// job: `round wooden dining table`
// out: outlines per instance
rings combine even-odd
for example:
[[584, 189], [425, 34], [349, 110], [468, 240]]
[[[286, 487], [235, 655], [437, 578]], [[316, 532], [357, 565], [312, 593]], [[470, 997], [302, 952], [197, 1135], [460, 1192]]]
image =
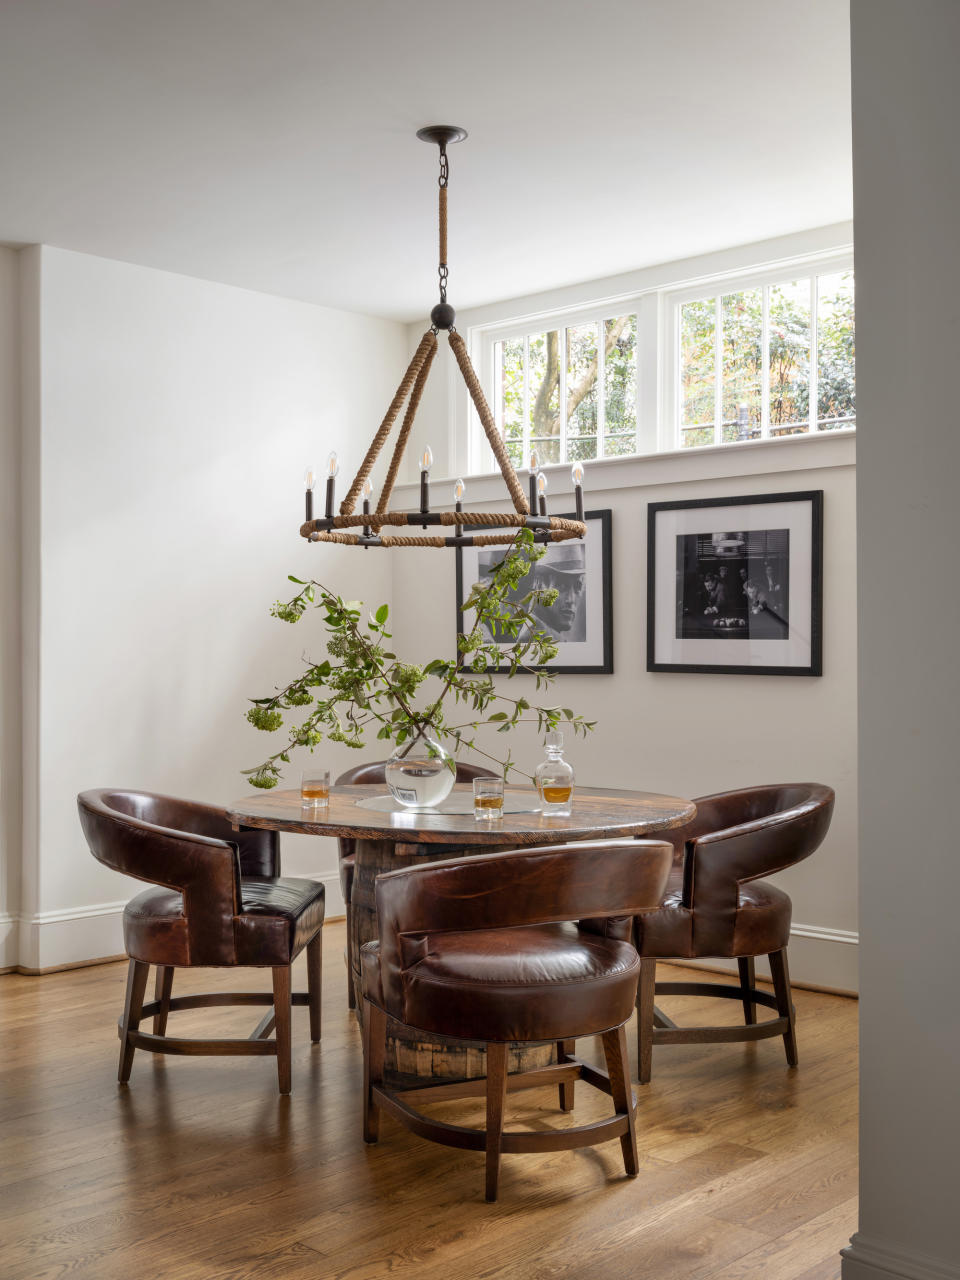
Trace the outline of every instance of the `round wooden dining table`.
[[[327, 806], [303, 805], [298, 791], [259, 792], [230, 804], [227, 811], [233, 827], [343, 838], [351, 842], [354, 867], [348, 915], [354, 971], [347, 978], [354, 983], [361, 1010], [359, 952], [363, 943], [378, 938], [375, 893], [376, 876], [390, 870], [459, 856], [569, 842], [641, 837], [683, 825], [695, 815], [695, 806], [687, 799], [649, 792], [598, 788], [576, 788], [570, 817], [547, 817], [539, 811], [539, 797], [534, 789], [506, 786], [502, 819], [478, 822], [473, 816], [472, 787], [458, 784], [440, 808], [427, 810], [402, 809], [381, 784], [331, 787]], [[412, 1085], [479, 1077], [486, 1073], [482, 1044], [433, 1038], [389, 1020], [386, 1068], [394, 1081]], [[553, 1046], [515, 1047], [509, 1053], [509, 1070], [528, 1070], [552, 1061]]]

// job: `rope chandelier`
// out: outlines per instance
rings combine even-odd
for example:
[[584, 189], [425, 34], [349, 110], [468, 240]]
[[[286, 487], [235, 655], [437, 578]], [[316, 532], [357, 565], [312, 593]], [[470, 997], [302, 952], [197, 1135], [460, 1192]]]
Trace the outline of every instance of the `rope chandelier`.
[[[324, 517], [314, 517], [315, 474], [311, 468], [306, 473], [306, 515], [299, 534], [310, 541], [367, 547], [461, 547], [512, 544], [520, 528], [532, 529], [536, 542], [557, 542], [584, 537], [587, 529], [583, 520], [582, 465], [572, 468], [577, 518], [573, 520], [546, 514], [546, 477], [540, 473], [535, 454], [531, 455], [529, 497], [524, 493], [477, 377], [462, 337], [455, 328], [455, 310], [447, 301], [447, 200], [449, 169], [447, 146], [467, 138], [465, 129], [438, 124], [418, 130], [417, 138], [439, 146], [439, 301], [430, 312], [431, 327], [425, 332], [338, 511], [334, 516], [335, 482], [339, 470], [335, 453], [328, 460]], [[513, 512], [470, 513], [466, 518], [462, 510], [463, 482], [457, 480], [455, 510], [430, 510], [429, 492], [430, 449], [426, 449], [421, 459], [420, 510], [415, 513], [390, 511], [389, 503], [419, 404], [437, 351], [439, 331], [444, 331], [513, 503]], [[371, 510], [372, 483], [369, 476], [405, 403], [406, 407], [386, 477], [375, 510]], [[397, 536], [388, 530], [410, 526], [452, 528], [454, 533]], [[479, 533], [464, 533], [466, 523], [491, 530]], [[361, 514], [356, 514], [357, 501], [362, 497]]]

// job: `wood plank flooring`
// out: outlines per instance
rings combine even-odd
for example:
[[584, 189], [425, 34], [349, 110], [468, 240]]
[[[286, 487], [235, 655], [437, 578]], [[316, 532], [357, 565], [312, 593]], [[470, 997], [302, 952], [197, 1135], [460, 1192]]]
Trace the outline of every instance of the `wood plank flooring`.
[[[801, 1068], [788, 1072], [779, 1039], [747, 1045], [661, 1047], [654, 1051], [653, 1082], [639, 1092], [640, 1177], [624, 1179], [618, 1141], [576, 1152], [504, 1157], [499, 1203], [483, 1202], [483, 1156], [424, 1143], [383, 1117], [378, 1147], [361, 1143], [360, 1036], [345, 1001], [344, 926], [336, 922], [325, 928], [323, 1043], [310, 1047], [306, 1009], [294, 1009], [293, 1095], [277, 1095], [274, 1059], [163, 1058], [137, 1052], [129, 1088], [116, 1085], [117, 1026], [126, 966], [114, 964], [39, 977], [0, 975], [0, 1277], [4, 1280], [252, 1280], [615, 1280], [638, 1276], [656, 1280], [837, 1280], [840, 1251], [856, 1226], [856, 1002], [839, 997], [796, 990]], [[559, 1111], [556, 1087], [510, 1095], [507, 1124], [555, 1127], [603, 1117], [609, 1100], [579, 1085], [573, 1114]], [[171, 1014], [171, 1034], [249, 1034], [255, 1011], [241, 1008]], [[174, 991], [270, 988], [268, 971], [178, 972]], [[740, 1006], [687, 1000], [664, 1003], [679, 1020], [734, 1018]], [[481, 1118], [477, 1101], [436, 1103], [432, 1112], [470, 1124]], [[597, 1062], [598, 1045], [582, 1040], [577, 1051]], [[306, 989], [303, 960], [295, 968], [296, 989]]]

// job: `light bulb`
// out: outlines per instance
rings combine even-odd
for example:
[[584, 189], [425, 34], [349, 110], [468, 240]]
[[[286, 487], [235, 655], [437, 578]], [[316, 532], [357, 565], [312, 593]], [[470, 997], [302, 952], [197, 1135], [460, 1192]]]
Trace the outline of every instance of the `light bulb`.
[[373, 486], [371, 481], [368, 476], [363, 485], [362, 492], [364, 499], [368, 499], [371, 497], [373, 490]]
[[428, 473], [433, 463], [433, 456], [431, 448], [428, 445], [424, 450], [420, 460], [421, 471]]
[[454, 495], [456, 501], [460, 501], [463, 499], [465, 492], [465, 485], [463, 479], [458, 479], [455, 484]]
[[537, 489], [539, 495], [544, 495], [547, 489], [548, 483], [546, 474], [544, 472], [540, 472], [537, 479]]
[[584, 475], [584, 470], [581, 463], [577, 461], [572, 468], [571, 475], [574, 486], [582, 486]]
[[538, 473], [540, 469], [539, 453], [535, 450], [531, 450], [529, 468], [532, 473]]
[[339, 464], [336, 451], [331, 451], [328, 457], [327, 464], [327, 474], [328, 478], [334, 478], [338, 475], [339, 469]]
[[304, 478], [305, 486], [307, 490], [314, 490], [316, 483], [316, 472], [314, 467], [311, 465], [305, 469]]

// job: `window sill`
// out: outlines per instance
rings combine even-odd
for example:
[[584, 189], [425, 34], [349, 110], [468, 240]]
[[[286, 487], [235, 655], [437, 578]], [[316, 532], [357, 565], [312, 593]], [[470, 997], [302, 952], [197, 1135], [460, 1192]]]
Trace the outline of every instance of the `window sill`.
[[[585, 501], [590, 505], [590, 493], [717, 480], [817, 469], [856, 466], [856, 429], [811, 436], [801, 436], [681, 449], [653, 454], [593, 460], [585, 463]], [[467, 505], [497, 501], [508, 496], [498, 471], [464, 475]], [[571, 463], [545, 465], [543, 469], [548, 478], [548, 495], [572, 494]], [[402, 508], [419, 501], [419, 483], [396, 485], [397, 505]], [[455, 477], [431, 476], [431, 488], [438, 507], [449, 503], [444, 487], [453, 485]]]

